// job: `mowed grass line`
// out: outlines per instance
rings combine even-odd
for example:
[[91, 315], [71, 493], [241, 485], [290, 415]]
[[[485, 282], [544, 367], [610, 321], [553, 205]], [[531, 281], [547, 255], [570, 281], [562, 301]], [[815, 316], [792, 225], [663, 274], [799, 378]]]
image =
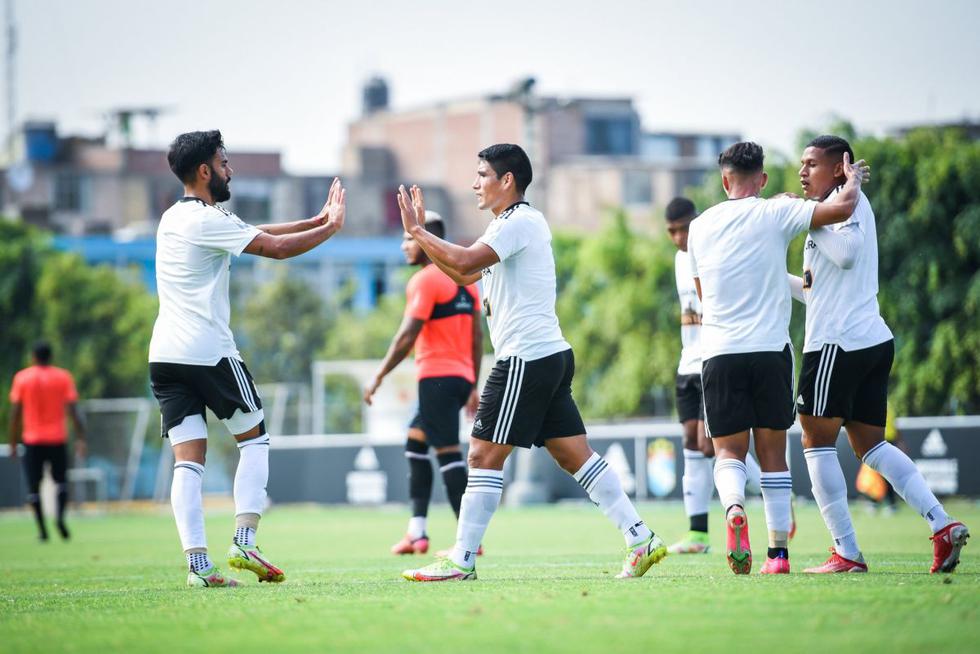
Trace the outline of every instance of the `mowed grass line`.
[[[928, 575], [932, 547], [923, 521], [906, 507], [893, 517], [867, 515], [858, 505], [854, 510], [856, 526], [872, 570], [871, 575], [736, 577], [727, 570], [722, 552], [724, 533], [719, 511], [712, 504], [713, 555], [671, 556], [640, 580], [616, 581], [622, 547], [621, 539], [593, 506], [581, 504], [500, 510], [492, 523], [476, 583], [414, 584], [401, 580], [400, 570], [430, 558], [391, 556], [387, 550], [404, 528], [405, 510], [276, 506], [263, 521], [258, 540], [270, 557], [287, 571], [287, 583], [261, 586], [247, 576], [245, 588], [202, 590], [184, 588], [184, 563], [169, 512], [75, 518], [73, 542], [36, 544], [32, 520], [24, 513], [0, 515], [0, 547], [5, 565], [0, 581], [0, 652], [271, 652], [290, 651], [435, 652], [668, 651], [818, 651], [899, 652], [974, 651], [980, 641], [980, 540], [967, 547], [959, 570], [952, 577]], [[829, 539], [813, 504], [798, 507], [799, 533], [790, 551], [794, 572], [824, 560]], [[681, 505], [650, 503], [640, 511], [667, 541], [682, 535], [686, 523]], [[221, 560], [234, 527], [231, 512], [217, 512], [207, 517], [212, 553]], [[435, 548], [450, 544], [455, 527], [446, 506], [433, 507], [430, 533]], [[756, 572], [764, 556], [766, 532], [761, 505], [754, 503], [749, 512]], [[980, 529], [980, 507], [960, 501], [948, 507], [959, 518]]]

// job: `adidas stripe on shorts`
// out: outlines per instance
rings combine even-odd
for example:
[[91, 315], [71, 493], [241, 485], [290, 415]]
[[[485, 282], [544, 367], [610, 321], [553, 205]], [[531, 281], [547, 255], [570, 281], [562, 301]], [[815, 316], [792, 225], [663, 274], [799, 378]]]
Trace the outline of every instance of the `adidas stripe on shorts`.
[[473, 437], [500, 444], [529, 448], [533, 445], [543, 446], [546, 439], [585, 435], [585, 426], [572, 396], [571, 385], [574, 374], [574, 356], [572, 350], [568, 349], [539, 359], [529, 361], [516, 357], [508, 357], [497, 361], [491, 371], [483, 390], [472, 433]]
[[166, 437], [170, 429], [181, 424], [188, 415], [199, 415], [206, 417], [205, 407], [209, 408], [221, 420], [230, 419], [238, 409], [245, 414], [262, 410], [262, 403], [251, 375], [243, 362], [226, 356], [213, 366], [206, 366], [158, 362], [150, 362], [150, 374], [151, 388], [160, 406], [162, 435]]
[[894, 356], [894, 340], [890, 339], [883, 343], [864, 349], [846, 351], [837, 344], [825, 344], [820, 350], [805, 353], [799, 383], [798, 412], [803, 415], [822, 417], [842, 418], [845, 422], [851, 420], [884, 428], [886, 419], [888, 380]]

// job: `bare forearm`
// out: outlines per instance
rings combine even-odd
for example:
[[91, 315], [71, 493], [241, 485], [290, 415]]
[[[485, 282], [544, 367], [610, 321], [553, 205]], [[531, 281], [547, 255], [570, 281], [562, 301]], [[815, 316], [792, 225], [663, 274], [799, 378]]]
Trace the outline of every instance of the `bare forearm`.
[[271, 252], [265, 252], [265, 245], [259, 246], [254, 254], [279, 259], [291, 258], [302, 254], [314, 248], [327, 240], [338, 231], [338, 227], [333, 223], [329, 223], [299, 233], [283, 235], [276, 237]]
[[321, 222], [314, 218], [307, 219], [283, 223], [276, 223], [263, 225], [259, 225], [257, 228], [266, 233], [272, 235], [284, 235], [305, 232], [318, 226]]
[[392, 342], [382, 362], [381, 367], [378, 372], [378, 378], [384, 377], [389, 373], [408, 356], [412, 349], [416, 340], [414, 335], [401, 333]]
[[[412, 235], [426, 253], [430, 260], [437, 264], [441, 269], [452, 277], [454, 273], [456, 278], [466, 278], [479, 271], [479, 267], [474, 268], [467, 248], [448, 242], [429, 233], [422, 226], [413, 230]], [[458, 279], [453, 279], [459, 283]]]

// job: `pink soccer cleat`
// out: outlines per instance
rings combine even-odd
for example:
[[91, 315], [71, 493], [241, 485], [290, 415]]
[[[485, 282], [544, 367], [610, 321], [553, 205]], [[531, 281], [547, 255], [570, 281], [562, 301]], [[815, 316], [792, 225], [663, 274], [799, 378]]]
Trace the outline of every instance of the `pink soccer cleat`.
[[790, 563], [788, 557], [777, 556], [776, 558], [767, 558], [765, 563], [760, 571], [760, 574], [790, 574]]
[[934, 534], [931, 538], [934, 545], [934, 560], [930, 570], [931, 573], [941, 572], [948, 573], [954, 571], [959, 562], [960, 552], [963, 546], [965, 546], [970, 535], [967, 527], [960, 522], [953, 522]]
[[412, 539], [407, 533], [403, 538], [391, 547], [391, 552], [398, 555], [417, 554], [423, 554], [427, 553], [429, 546], [429, 541], [428, 537], [424, 535], [417, 539]]
[[730, 567], [735, 574], [749, 574], [751, 570], [752, 558], [748, 530], [747, 518], [743, 508], [736, 505], [729, 509], [726, 520], [727, 524], [727, 558]]
[[859, 560], [852, 560], [841, 556], [834, 548], [830, 548], [831, 555], [826, 562], [819, 566], [804, 569], [803, 573], [814, 574], [851, 573], [868, 573], [868, 567], [860, 554], [858, 556]]

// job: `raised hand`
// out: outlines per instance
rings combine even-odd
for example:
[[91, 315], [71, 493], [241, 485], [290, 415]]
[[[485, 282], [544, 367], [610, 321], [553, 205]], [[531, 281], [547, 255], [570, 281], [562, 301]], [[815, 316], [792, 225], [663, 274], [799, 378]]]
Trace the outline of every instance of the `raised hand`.
[[420, 226], [424, 227], [425, 221], [425, 211], [423, 194], [421, 190], [417, 185], [413, 185], [410, 190], [407, 190], [404, 185], [400, 185], [397, 197], [403, 224], [405, 231], [410, 233], [414, 227]]
[[846, 151], [843, 155], [843, 173], [848, 180], [852, 179], [856, 177], [860, 183], [867, 183], [870, 179], [870, 166], [863, 159], [851, 164], [849, 155]]
[[320, 212], [316, 217], [319, 225], [323, 225], [329, 223], [335, 225], [338, 231], [343, 227], [346, 209], [346, 190], [342, 185], [339, 178], [334, 178], [329, 191], [327, 199]]

